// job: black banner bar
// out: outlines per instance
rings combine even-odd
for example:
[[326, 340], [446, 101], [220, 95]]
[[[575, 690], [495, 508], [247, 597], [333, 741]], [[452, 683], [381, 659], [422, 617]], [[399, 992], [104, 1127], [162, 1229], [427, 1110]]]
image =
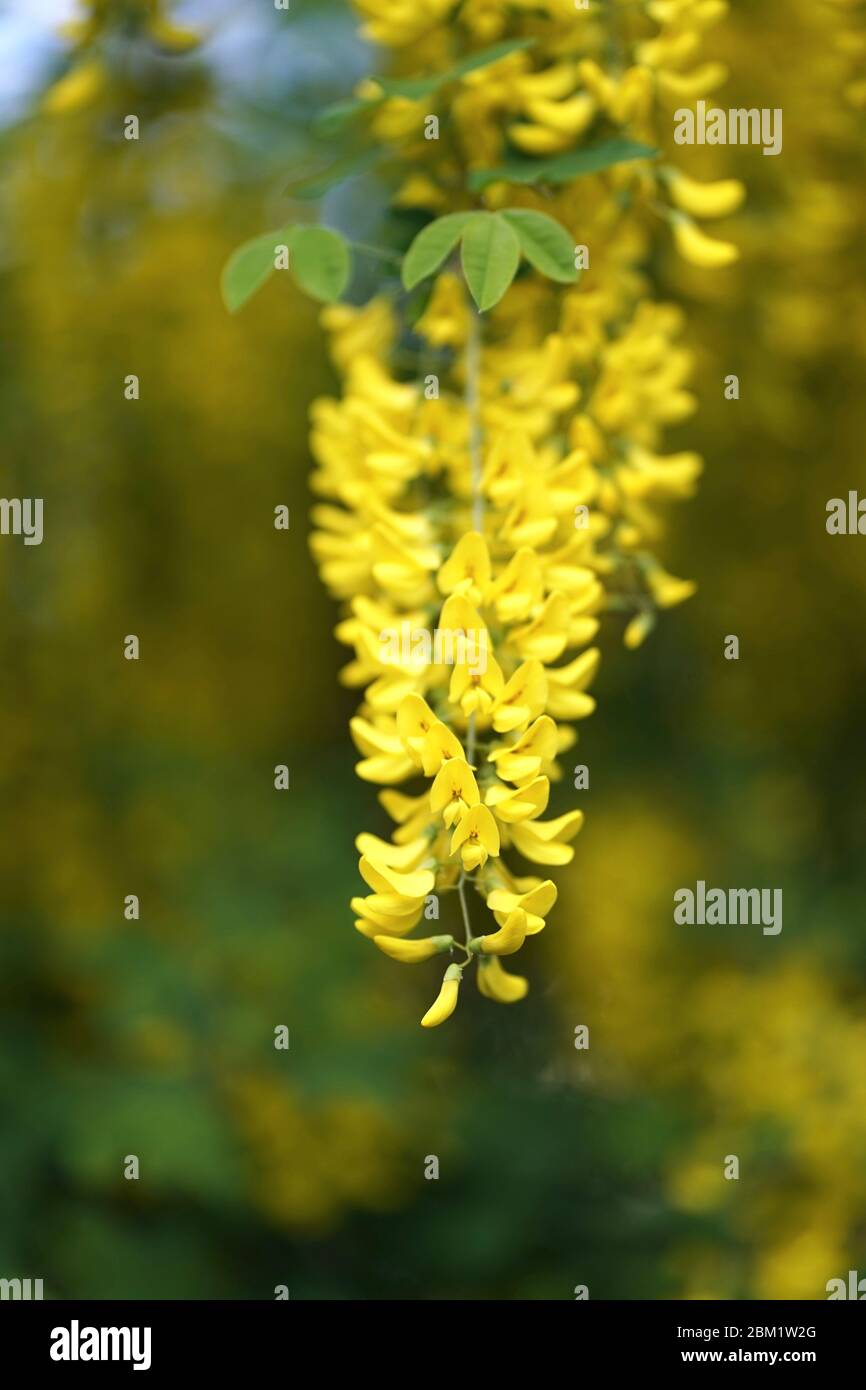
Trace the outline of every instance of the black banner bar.
[[376, 1336], [423, 1336], [424, 1356], [431, 1352], [437, 1337], [450, 1338], [456, 1325], [447, 1314], [456, 1314], [467, 1336], [482, 1330], [490, 1364], [518, 1339], [528, 1356], [542, 1333], [545, 1365], [558, 1350], [574, 1362], [575, 1350], [601, 1368], [650, 1371], [674, 1368], [803, 1365], [825, 1374], [856, 1361], [866, 1330], [863, 1311], [840, 1302], [625, 1302], [519, 1303], [494, 1302], [444, 1303], [311, 1302], [286, 1300], [269, 1302], [5, 1302], [0, 1305], [0, 1327], [5, 1363], [17, 1362], [22, 1372], [93, 1378], [101, 1370], [161, 1378], [165, 1373], [228, 1374], [249, 1370], [250, 1364], [298, 1372], [316, 1346], [326, 1348], [328, 1367], [354, 1356]]

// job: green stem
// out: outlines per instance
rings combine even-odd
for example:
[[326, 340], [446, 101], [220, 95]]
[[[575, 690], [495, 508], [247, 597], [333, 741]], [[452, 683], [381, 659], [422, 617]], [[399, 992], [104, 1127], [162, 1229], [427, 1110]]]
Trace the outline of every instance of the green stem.
[[[482, 489], [482, 433], [480, 409], [481, 330], [479, 314], [470, 304], [465, 363], [465, 399], [469, 423], [469, 446], [472, 499], [472, 524], [475, 531], [483, 534], [484, 518], [484, 501]], [[458, 890], [465, 931], [465, 950], [471, 959], [470, 945], [473, 939], [465, 889], [467, 874], [462, 869], [458, 885]], [[471, 767], [474, 763], [476, 750], [476, 719], [473, 713], [469, 718], [465, 751], [466, 761]]]
[[465, 871], [462, 871], [458, 883], [458, 891], [465, 932], [465, 942], [462, 947], [466, 952], [468, 960], [472, 958], [470, 947], [473, 937], [465, 891], [466, 875]]
[[482, 489], [482, 432], [480, 416], [480, 387], [481, 343], [480, 318], [474, 307], [470, 305], [465, 367], [466, 373], [465, 398], [469, 420], [469, 446], [472, 486], [472, 522], [474, 531], [483, 532], [484, 504]]

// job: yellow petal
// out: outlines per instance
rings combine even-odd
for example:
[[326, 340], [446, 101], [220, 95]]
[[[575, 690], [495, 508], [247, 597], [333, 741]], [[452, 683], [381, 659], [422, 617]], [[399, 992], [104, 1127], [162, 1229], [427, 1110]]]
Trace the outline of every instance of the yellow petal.
[[486, 631], [486, 626], [476, 608], [465, 595], [455, 593], [448, 597], [442, 607], [438, 624], [440, 635], [447, 632], [453, 633], [455, 647], [457, 635], [472, 635], [477, 636]]
[[410, 872], [418, 867], [419, 863], [430, 854], [430, 842], [426, 836], [420, 836], [402, 845], [391, 844], [375, 835], [364, 832], [356, 837], [355, 846], [360, 854], [374, 862], [405, 872]]
[[452, 823], [462, 808], [460, 803], [467, 808], [479, 804], [480, 796], [477, 784], [472, 771], [464, 758], [453, 758], [445, 762], [434, 780], [430, 793], [430, 807], [433, 812], [441, 811], [450, 812], [451, 817], [448, 823]]
[[547, 696], [547, 679], [540, 661], [533, 659], [523, 663], [508, 681], [502, 693], [496, 702], [493, 723], [495, 730], [501, 733], [525, 726], [529, 721], [542, 713]]
[[465, 594], [474, 603], [481, 602], [491, 577], [491, 561], [486, 541], [479, 532], [473, 531], [466, 534], [460, 539], [439, 571], [437, 583], [441, 593], [448, 595], [457, 592]]
[[505, 623], [525, 620], [532, 606], [541, 599], [543, 591], [543, 574], [540, 560], [535, 552], [527, 547], [521, 547], [515, 553], [499, 576], [491, 586], [488, 598], [494, 604], [498, 618]]
[[488, 856], [498, 856], [500, 851], [500, 835], [494, 816], [486, 806], [480, 804], [471, 808], [458, 822], [451, 838], [450, 851], [452, 855], [460, 848], [464, 867], [469, 872], [485, 862]]
[[518, 782], [533, 778], [545, 762], [550, 762], [555, 758], [558, 746], [557, 729], [553, 719], [546, 715], [537, 719], [512, 745], [499, 745], [490, 752], [487, 759], [494, 764], [500, 776], [509, 781]]
[[547, 663], [555, 661], [566, 648], [570, 615], [569, 602], [565, 595], [555, 591], [548, 596], [539, 614], [530, 623], [511, 632], [511, 638], [523, 656]]
[[375, 893], [394, 894], [411, 899], [423, 898], [433, 892], [436, 876], [428, 870], [419, 870], [407, 873], [401, 872], [381, 862], [377, 863], [363, 855], [358, 865], [361, 875]]
[[534, 935], [544, 929], [546, 916], [556, 902], [557, 896], [557, 886], [550, 880], [541, 881], [535, 880], [534, 886], [526, 888], [525, 892], [512, 892], [505, 888], [494, 889], [488, 894], [487, 905], [493, 913], [498, 923], [502, 926], [516, 907], [522, 908], [526, 918], [526, 935]]
[[485, 935], [480, 938], [480, 949], [487, 955], [502, 955], [513, 954], [522, 947], [527, 933], [527, 914], [519, 908], [515, 908], [509, 915], [506, 921], [497, 932]]
[[528, 821], [511, 827], [512, 839], [519, 852], [532, 862], [553, 865], [563, 865], [569, 863], [573, 857], [574, 851], [566, 842], [576, 835], [583, 824], [584, 816], [582, 811], [575, 811], [550, 821]]
[[494, 808], [497, 819], [508, 824], [518, 823], [538, 816], [546, 809], [549, 797], [549, 779], [541, 775], [525, 786], [513, 789], [498, 783], [488, 789], [485, 799], [488, 806]]
[[396, 728], [400, 739], [411, 746], [413, 740], [421, 741], [437, 722], [437, 717], [423, 698], [416, 693], [409, 693], [397, 709]]

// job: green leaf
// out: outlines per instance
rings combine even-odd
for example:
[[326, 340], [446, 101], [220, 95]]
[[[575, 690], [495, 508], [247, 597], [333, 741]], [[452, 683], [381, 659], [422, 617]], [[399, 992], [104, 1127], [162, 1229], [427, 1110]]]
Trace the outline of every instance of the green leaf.
[[233, 252], [224, 266], [221, 277], [221, 291], [224, 304], [230, 313], [236, 313], [269, 278], [275, 269], [276, 247], [282, 245], [291, 245], [292, 229], [285, 228], [263, 234], [244, 243]]
[[314, 124], [322, 134], [337, 133], [346, 122], [374, 108], [388, 97], [403, 97], [414, 101], [433, 93], [445, 84], [496, 62], [514, 52], [528, 49], [536, 42], [532, 38], [501, 42], [467, 56], [449, 69], [429, 76], [400, 78], [376, 77], [372, 79], [381, 87], [383, 95], [375, 98], [349, 99], [333, 104], [320, 113]]
[[515, 276], [520, 261], [520, 243], [514, 229], [498, 214], [479, 213], [472, 217], [465, 228], [462, 238], [462, 265], [469, 289], [478, 308], [482, 313], [492, 307], [502, 298]]
[[498, 181], [525, 184], [545, 183], [562, 184], [574, 178], [600, 172], [617, 164], [637, 159], [658, 157], [659, 150], [636, 141], [617, 137], [545, 160], [528, 159], [517, 157], [494, 169], [474, 171], [469, 178], [469, 187], [477, 192]]
[[515, 52], [529, 48], [535, 41], [531, 39], [521, 39], [499, 43], [469, 55], [445, 71], [421, 78], [374, 78], [388, 97], [396, 96], [417, 99], [430, 94], [445, 84], [495, 63]]
[[326, 137], [338, 134], [343, 126], [360, 114], [370, 110], [380, 103], [381, 98], [371, 99], [345, 99], [330, 105], [317, 114], [312, 126], [316, 133]]
[[382, 89], [384, 96], [376, 99], [378, 103], [387, 98], [400, 97], [412, 100], [417, 100], [434, 92], [447, 80], [444, 74], [436, 74], [428, 77], [416, 78], [392, 78], [378, 77], [374, 79]]
[[459, 212], [446, 215], [429, 224], [415, 237], [404, 258], [402, 269], [402, 281], [405, 289], [411, 290], [423, 279], [436, 272], [457, 243], [467, 223], [475, 214], [468, 212]]
[[348, 285], [351, 269], [349, 249], [344, 239], [337, 233], [329, 229], [315, 226], [303, 226], [295, 229], [291, 246], [291, 270], [299, 287], [316, 299], [326, 302], [334, 302]]
[[552, 280], [562, 283], [573, 283], [578, 278], [574, 262], [574, 245], [571, 237], [559, 222], [545, 214], [533, 210], [511, 209], [501, 213], [515, 231], [520, 241], [521, 248], [528, 261], [540, 272]]
[[446, 73], [446, 80], [451, 80], [490, 65], [515, 52], [526, 50], [534, 45], [535, 40], [530, 38], [499, 42], [466, 57], [459, 62]]
[[360, 150], [339, 159], [323, 170], [292, 182], [284, 189], [287, 194], [304, 199], [315, 199], [320, 197], [333, 185], [345, 179], [359, 175], [375, 165], [384, 156], [384, 149], [376, 147]]

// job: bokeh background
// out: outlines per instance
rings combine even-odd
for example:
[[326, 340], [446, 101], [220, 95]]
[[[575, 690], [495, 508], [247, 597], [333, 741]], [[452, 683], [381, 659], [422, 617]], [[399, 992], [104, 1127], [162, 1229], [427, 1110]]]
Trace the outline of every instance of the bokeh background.
[[[16, 0], [0, 13], [0, 323], [3, 495], [45, 498], [45, 543], [1, 539], [0, 762], [2, 769], [0, 1276], [41, 1277], [51, 1297], [271, 1298], [282, 1283], [294, 1298], [570, 1298], [579, 1283], [595, 1298], [824, 1298], [827, 1279], [866, 1269], [866, 799], [863, 794], [866, 580], [862, 538], [826, 535], [825, 502], [864, 485], [866, 310], [862, 50], [851, 38], [857, 7], [807, 0], [737, 2], [712, 43], [733, 69], [720, 104], [784, 108], [784, 154], [728, 149], [718, 167], [746, 181], [750, 201], [733, 228], [744, 260], [715, 278], [665, 258], [656, 267], [660, 289], [687, 304], [700, 410], [669, 442], [704, 452], [708, 468], [697, 500], [678, 511], [663, 557], [701, 587], [636, 654], [608, 634], [594, 719], [581, 726], [580, 759], [591, 767], [586, 823], [548, 930], [532, 947], [530, 999], [508, 1011], [471, 997], [447, 1027], [427, 1035], [416, 1024], [430, 993], [430, 969], [398, 970], [353, 933], [347, 899], [356, 890], [355, 833], [385, 828], [371, 788], [355, 780], [333, 613], [307, 555], [306, 412], [315, 395], [335, 389], [314, 310], [281, 276], [234, 320], [219, 302], [218, 272], [233, 246], [285, 217], [289, 175], [313, 161], [309, 116], [375, 64], [342, 0], [293, 0], [290, 14], [236, 0], [180, 4], [172, 14], [205, 38], [194, 52], [169, 56], [132, 31], [114, 36], [105, 86], [79, 109], [51, 109], [72, 51], [63, 0]], [[673, 927], [672, 892], [700, 877], [717, 885], [782, 887], [785, 930]], [[355, 183], [329, 194], [331, 215], [363, 224], [365, 198]], [[142, 139], [122, 140], [118, 116], [140, 114]], [[274, 764], [290, 765], [291, 791], [274, 791]], [[140, 636], [141, 660], [121, 659], [125, 634]], [[291, 531], [273, 530], [276, 505], [291, 506]], [[740, 1181], [723, 1180], [724, 1155], [740, 1156]], [[123, 400], [126, 374], [141, 377], [141, 400]], [[124, 920], [124, 896], [140, 895], [141, 920]], [[726, 374], [740, 375], [741, 400], [723, 399]], [[723, 660], [725, 635], [740, 636], [740, 661]], [[141, 1180], [123, 1180], [127, 1154], [140, 1157]], [[277, 1025], [290, 1027], [290, 1051], [273, 1048]], [[572, 1045], [579, 1023], [590, 1026], [590, 1051]], [[426, 1156], [439, 1156], [440, 1180], [424, 1180]]]

